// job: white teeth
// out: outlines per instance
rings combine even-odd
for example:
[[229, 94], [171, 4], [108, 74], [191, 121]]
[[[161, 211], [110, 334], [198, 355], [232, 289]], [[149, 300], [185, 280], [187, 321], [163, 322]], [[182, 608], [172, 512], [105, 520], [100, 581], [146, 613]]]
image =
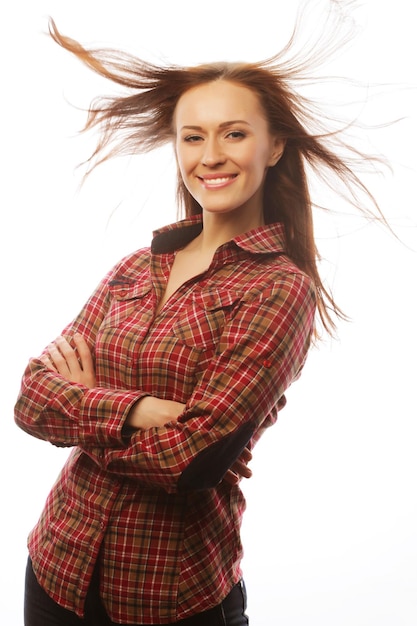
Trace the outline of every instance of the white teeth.
[[221, 184], [230, 180], [232, 178], [228, 177], [221, 177], [223, 178], [218, 178], [204, 179], [204, 182], [209, 185], [211, 184], [214, 185]]

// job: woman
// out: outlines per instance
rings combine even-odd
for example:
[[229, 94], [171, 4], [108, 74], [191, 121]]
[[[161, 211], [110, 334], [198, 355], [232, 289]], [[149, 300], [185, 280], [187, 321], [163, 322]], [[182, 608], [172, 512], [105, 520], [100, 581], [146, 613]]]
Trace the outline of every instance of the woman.
[[116, 153], [135, 153], [172, 141], [178, 166], [178, 195], [187, 217], [156, 232], [150, 247], [127, 256], [104, 278], [79, 315], [41, 355], [29, 362], [16, 406], [16, 423], [30, 435], [73, 449], [48, 498], [40, 520], [30, 534], [25, 603], [25, 625], [74, 624], [184, 624], [241, 626], [248, 623], [240, 562], [242, 554], [239, 532], [245, 502], [238, 484], [242, 477], [249, 477], [250, 450], [285, 404], [285, 391], [300, 374], [312, 340], [316, 307], [326, 329], [333, 329], [332, 313], [342, 314], [323, 285], [317, 270], [310, 199], [305, 172], [305, 162], [337, 172], [345, 181], [360, 184], [349, 167], [300, 121], [306, 118], [305, 102], [289, 89], [294, 69], [277, 64], [278, 58], [259, 64], [217, 64], [186, 68], [153, 66], [115, 51], [87, 51], [76, 42], [61, 35], [51, 21], [51, 37], [99, 73], [129, 89], [130, 94], [92, 104], [86, 127], [101, 126], [102, 138], [93, 156], [97, 163]]

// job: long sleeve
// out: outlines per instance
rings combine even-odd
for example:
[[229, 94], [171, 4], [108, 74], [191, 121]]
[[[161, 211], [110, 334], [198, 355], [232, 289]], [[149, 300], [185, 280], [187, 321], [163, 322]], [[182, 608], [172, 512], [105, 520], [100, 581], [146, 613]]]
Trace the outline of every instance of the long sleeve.
[[[30, 360], [23, 377], [20, 393], [15, 408], [15, 420], [19, 427], [33, 436], [50, 442], [58, 446], [94, 445], [107, 446], [123, 446], [122, 428], [126, 417], [132, 405], [146, 394], [139, 391], [131, 391], [123, 389], [99, 387], [92, 389], [70, 382], [58, 374], [47, 369], [38, 357]], [[110, 299], [109, 284], [113, 271], [103, 279], [78, 316], [62, 333], [70, 342], [75, 333], [83, 335], [93, 352], [98, 331], [109, 308]]]

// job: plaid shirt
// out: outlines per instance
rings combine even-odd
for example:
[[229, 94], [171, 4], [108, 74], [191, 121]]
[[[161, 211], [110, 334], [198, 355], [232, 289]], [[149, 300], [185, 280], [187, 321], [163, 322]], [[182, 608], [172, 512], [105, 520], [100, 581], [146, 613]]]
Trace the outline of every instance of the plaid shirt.
[[[91, 389], [70, 382], [44, 367], [39, 358], [29, 361], [14, 415], [19, 426], [31, 435], [73, 449], [46, 502], [41, 518], [29, 536], [29, 550], [38, 580], [54, 601], [82, 616], [86, 595], [97, 558], [100, 563], [100, 593], [110, 617], [114, 622], [160, 624], [176, 621], [219, 604], [241, 576], [240, 565], [242, 554], [239, 532], [245, 502], [239, 486], [231, 486], [221, 478], [247, 445], [253, 445], [265, 428], [275, 422], [278, 410], [285, 404], [284, 390], [299, 376], [309, 347], [316, 303], [311, 281], [284, 254], [283, 226], [275, 224], [255, 229], [219, 247], [208, 270], [183, 284], [156, 316], [157, 303], [163, 294], [175, 253], [201, 231], [201, 220], [197, 216], [156, 231], [152, 245], [125, 258], [105, 277], [78, 316], [62, 333], [70, 340], [76, 331], [84, 336], [95, 353], [97, 388]], [[160, 428], [130, 432], [123, 426], [128, 412], [137, 400], [147, 394], [187, 404], [179, 420]]]

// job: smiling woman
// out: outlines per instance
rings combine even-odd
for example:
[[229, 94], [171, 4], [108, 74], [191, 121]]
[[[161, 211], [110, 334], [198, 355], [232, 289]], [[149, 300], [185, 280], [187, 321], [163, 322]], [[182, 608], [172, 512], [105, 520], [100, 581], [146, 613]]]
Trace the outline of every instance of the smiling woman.
[[283, 54], [261, 63], [226, 63], [188, 67], [159, 67], [118, 51], [88, 50], [59, 32], [51, 20], [51, 34], [55, 41], [103, 76], [125, 87], [128, 93], [92, 102], [86, 128], [98, 127], [103, 132], [91, 159], [91, 168], [113, 155], [142, 152], [171, 141], [178, 164], [178, 194], [186, 218], [156, 231], [151, 245], [125, 257], [104, 277], [74, 321], [26, 369], [15, 411], [16, 421], [27, 434], [73, 450], [50, 494], [40, 519], [30, 534], [25, 607], [26, 626], [61, 624], [165, 624], [242, 626], [247, 623], [245, 586], [242, 579], [240, 526], [245, 505], [239, 482], [250, 475], [251, 450], [286, 403], [286, 390], [301, 374], [315, 331], [316, 306], [324, 327], [331, 330], [340, 311], [318, 274], [306, 164], [336, 173], [346, 185], [365, 189], [352, 168], [327, 143], [335, 133], [312, 132], [308, 101], [293, 91], [292, 82], [307, 71], [300, 59], [284, 62]]

